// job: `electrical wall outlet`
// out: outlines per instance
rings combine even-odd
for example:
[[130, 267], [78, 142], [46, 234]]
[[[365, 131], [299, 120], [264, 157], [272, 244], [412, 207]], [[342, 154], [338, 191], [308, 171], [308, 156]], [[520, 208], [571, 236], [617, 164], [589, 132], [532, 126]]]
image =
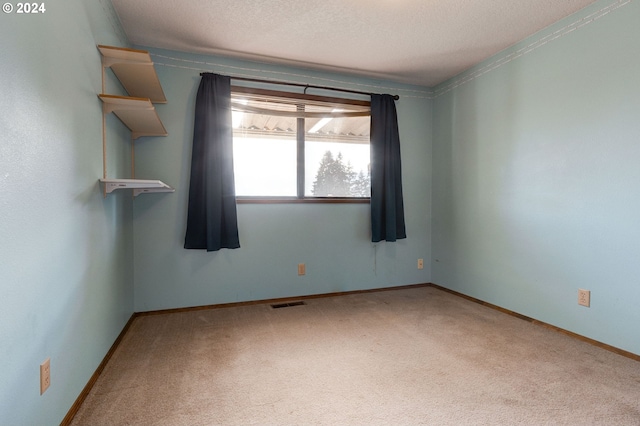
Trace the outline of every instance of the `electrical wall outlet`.
[[41, 395], [49, 388], [50, 384], [50, 358], [47, 358], [40, 366], [40, 393]]
[[301, 276], [305, 275], [306, 273], [306, 266], [304, 263], [300, 263], [299, 265], [298, 263], [298, 275]]
[[417, 262], [417, 268], [421, 270], [424, 268], [424, 263], [423, 259], [418, 259]]
[[578, 304], [586, 307], [590, 307], [590, 292], [589, 290], [579, 289], [578, 292]]

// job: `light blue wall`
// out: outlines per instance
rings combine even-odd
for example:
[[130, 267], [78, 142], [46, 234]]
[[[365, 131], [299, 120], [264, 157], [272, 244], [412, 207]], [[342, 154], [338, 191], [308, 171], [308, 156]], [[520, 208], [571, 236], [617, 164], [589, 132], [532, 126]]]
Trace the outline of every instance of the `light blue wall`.
[[[428, 262], [423, 270], [417, 270], [417, 258], [430, 259], [430, 172], [432, 102], [426, 89], [324, 73], [226, 59], [150, 49], [169, 103], [157, 107], [169, 133], [167, 138], [148, 138], [136, 144], [136, 173], [138, 177], [162, 179], [177, 188], [174, 194], [143, 194], [134, 201], [135, 310], [140, 311], [264, 299], [393, 286], [429, 282], [431, 277]], [[369, 204], [305, 204], [237, 205], [241, 249], [209, 253], [183, 249], [188, 194], [194, 106], [200, 71], [268, 78], [368, 91], [397, 93], [402, 97], [397, 103], [402, 149], [403, 179], [408, 239], [398, 242], [373, 245], [370, 241]], [[297, 263], [307, 263], [307, 275], [301, 278], [297, 275]]]
[[[151, 49], [169, 103], [157, 108], [170, 134], [167, 138], [140, 138], [136, 144], [137, 177], [162, 179], [176, 187], [176, 194], [145, 194], [132, 201], [129, 193], [115, 193], [103, 199], [96, 180], [102, 175], [100, 82], [100, 60], [95, 44], [127, 45], [108, 0], [53, 2], [42, 16], [0, 16], [0, 86], [0, 237], [0, 424], [59, 424], [133, 311], [141, 311], [421, 283], [431, 281], [638, 354], [640, 313], [633, 301], [640, 299], [639, 225], [636, 212], [640, 210], [639, 116], [640, 34], [634, 18], [640, 15], [639, 2], [601, 1], [437, 88], [434, 102], [431, 90], [341, 75]], [[195, 94], [201, 70], [398, 94], [408, 240], [371, 245], [367, 205], [238, 205], [241, 249], [211, 253], [183, 250]], [[109, 176], [128, 176], [128, 133], [112, 115], [107, 120]], [[50, 356], [53, 385], [43, 396], [39, 396], [38, 365]], [[592, 308], [579, 307], [575, 299], [578, 287], [592, 290]], [[307, 276], [297, 277], [296, 264], [307, 263]], [[416, 267], [416, 258], [432, 259], [421, 272]], [[110, 75], [109, 91], [119, 91]]]
[[[433, 160], [434, 168], [433, 205], [433, 282], [640, 355], [640, 311], [636, 302], [640, 299], [640, 167], [637, 162], [640, 157], [640, 1], [601, 1], [528, 39], [436, 89]], [[577, 306], [578, 288], [591, 289], [591, 308]]]
[[[96, 43], [123, 45], [123, 40], [109, 2], [69, 0], [45, 2], [46, 12], [40, 15], [0, 14], [0, 23], [0, 247], [0, 425], [51, 425], [60, 423], [133, 312], [132, 227], [132, 207], [130, 197], [103, 198], [97, 182], [102, 175], [102, 135], [101, 106], [96, 94], [101, 91], [101, 68]], [[111, 173], [128, 170], [128, 163], [121, 125], [109, 119]], [[39, 395], [39, 365], [47, 358], [51, 359], [51, 387], [43, 396]]]

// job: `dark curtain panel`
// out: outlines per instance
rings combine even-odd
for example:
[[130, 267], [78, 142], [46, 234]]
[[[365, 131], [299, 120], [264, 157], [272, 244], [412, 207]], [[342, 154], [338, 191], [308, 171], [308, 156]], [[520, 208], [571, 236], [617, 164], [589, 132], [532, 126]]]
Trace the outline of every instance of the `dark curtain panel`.
[[400, 147], [395, 101], [391, 95], [386, 95], [371, 94], [371, 130], [370, 134], [371, 148], [371, 212], [372, 242], [378, 242], [384, 240], [393, 242], [399, 239], [406, 238], [402, 190]]
[[196, 99], [194, 132], [189, 193], [187, 225], [184, 249], [205, 249], [209, 251], [216, 251], [222, 248], [239, 248], [233, 165], [232, 123], [230, 77], [207, 73], [203, 73]]

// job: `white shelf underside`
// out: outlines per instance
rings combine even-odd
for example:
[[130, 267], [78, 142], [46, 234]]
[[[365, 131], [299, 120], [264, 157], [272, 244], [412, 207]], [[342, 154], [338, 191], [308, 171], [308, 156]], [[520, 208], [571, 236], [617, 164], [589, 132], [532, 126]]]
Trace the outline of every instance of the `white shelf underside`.
[[134, 197], [142, 193], [174, 192], [175, 192], [175, 189], [159, 180], [128, 179], [99, 179], [105, 186], [105, 191], [107, 194], [119, 189], [132, 189]]

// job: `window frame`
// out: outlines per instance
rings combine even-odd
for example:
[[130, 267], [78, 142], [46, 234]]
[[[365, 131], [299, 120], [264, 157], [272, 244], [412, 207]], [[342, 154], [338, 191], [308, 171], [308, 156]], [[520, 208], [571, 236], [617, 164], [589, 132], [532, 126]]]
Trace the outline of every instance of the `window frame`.
[[[297, 196], [236, 196], [236, 204], [268, 204], [299, 203], [370, 204], [370, 197], [319, 197], [305, 196], [304, 183], [305, 161], [305, 133], [304, 118], [298, 118], [296, 130], [297, 170]], [[370, 100], [363, 100], [298, 93], [232, 85], [231, 90], [232, 97], [236, 94], [245, 94], [253, 96], [269, 96], [304, 101], [322, 102], [328, 106], [352, 105], [370, 108]]]

